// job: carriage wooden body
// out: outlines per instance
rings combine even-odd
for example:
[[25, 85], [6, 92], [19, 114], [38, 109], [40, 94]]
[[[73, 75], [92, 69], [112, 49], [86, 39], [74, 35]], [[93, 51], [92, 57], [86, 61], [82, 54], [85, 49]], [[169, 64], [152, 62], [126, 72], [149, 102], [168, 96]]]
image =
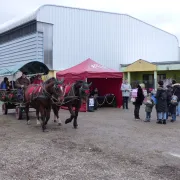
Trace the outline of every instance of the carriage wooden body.
[[[46, 75], [49, 73], [49, 69], [44, 63], [37, 61], [32, 61], [24, 64], [22, 63], [15, 65], [17, 66], [8, 67], [1, 69], [0, 70], [0, 77], [7, 77], [11, 76], [12, 80], [15, 81], [15, 77], [18, 72], [27, 72], [27, 76], [32, 77], [38, 74], [45, 75]], [[8, 90], [0, 89], [0, 101], [3, 102], [2, 107], [2, 111], [5, 116], [7, 114], [9, 109], [15, 109], [17, 119], [22, 119], [22, 115], [24, 111], [25, 107], [25, 106], [24, 102], [19, 100], [18, 95], [18, 91], [14, 85], [13, 84], [12, 89]]]

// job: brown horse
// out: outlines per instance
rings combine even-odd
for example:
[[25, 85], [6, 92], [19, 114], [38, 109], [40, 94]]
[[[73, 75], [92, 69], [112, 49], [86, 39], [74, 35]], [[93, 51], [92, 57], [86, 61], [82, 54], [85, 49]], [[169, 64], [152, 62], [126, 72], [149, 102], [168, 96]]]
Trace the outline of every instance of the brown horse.
[[[87, 82], [83, 81], [76, 81], [76, 83], [73, 83], [70, 88], [69, 92], [66, 94], [65, 94], [63, 102], [58, 106], [59, 105], [53, 104], [52, 107], [53, 110], [55, 115], [59, 118], [58, 112], [59, 112], [59, 106], [62, 106], [60, 105], [68, 107], [69, 111], [71, 115], [70, 118], [66, 119], [65, 124], [71, 123], [74, 118], [73, 125], [75, 129], [78, 127], [77, 119], [78, 115], [82, 102], [82, 100], [86, 101], [89, 94], [89, 87], [90, 87], [92, 83], [88, 84]], [[73, 111], [73, 106], [75, 109], [75, 111]], [[60, 119], [59, 119], [59, 123], [61, 123]]]
[[24, 95], [26, 116], [27, 116], [27, 124], [30, 124], [29, 115], [28, 116], [29, 109], [29, 105], [36, 109], [36, 115], [39, 121], [39, 111], [41, 114], [41, 121], [42, 130], [44, 131], [46, 128], [47, 123], [50, 118], [51, 107], [54, 101], [61, 102], [63, 99], [62, 94], [63, 96], [63, 93], [61, 89], [58, 85], [63, 83], [64, 80], [58, 81], [54, 78], [50, 78], [50, 79], [46, 81], [42, 84], [41, 85], [37, 85], [33, 84], [29, 85], [25, 91]]

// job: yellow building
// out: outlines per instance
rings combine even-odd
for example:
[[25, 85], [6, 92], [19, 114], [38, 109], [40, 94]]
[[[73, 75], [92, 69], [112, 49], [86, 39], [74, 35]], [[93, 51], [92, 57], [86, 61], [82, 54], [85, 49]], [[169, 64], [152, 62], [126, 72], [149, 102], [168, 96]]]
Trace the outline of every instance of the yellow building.
[[147, 61], [140, 59], [131, 64], [121, 64], [120, 67], [120, 71], [123, 72], [125, 78], [127, 78], [129, 82], [133, 85], [133, 82], [139, 81], [140, 83], [144, 83], [147, 89], [148, 88], [153, 88], [157, 89], [157, 83], [159, 80], [170, 79], [175, 79], [178, 81], [180, 81], [180, 61], [166, 62], [153, 62], [151, 63]]
[[56, 72], [58, 71], [50, 70], [48, 74], [49, 75], [42, 76], [43, 81], [44, 80], [47, 80], [47, 78], [55, 77], [56, 79]]

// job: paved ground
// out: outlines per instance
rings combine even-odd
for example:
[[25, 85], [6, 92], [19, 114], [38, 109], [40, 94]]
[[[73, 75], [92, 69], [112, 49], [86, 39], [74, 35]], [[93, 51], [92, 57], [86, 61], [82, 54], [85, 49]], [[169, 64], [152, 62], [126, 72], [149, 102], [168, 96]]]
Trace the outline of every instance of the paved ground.
[[[34, 113], [31, 113], [32, 124], [28, 126], [25, 120], [15, 120], [13, 112], [5, 116], [1, 114], [0, 119], [0, 180], [90, 180], [155, 180], [180, 180], [180, 119], [175, 123], [169, 123], [166, 125], [157, 125], [154, 117], [151, 123], [145, 123], [141, 121], [135, 121], [133, 118], [133, 106], [127, 112], [119, 109], [107, 108], [100, 109], [96, 112], [92, 113], [80, 113], [79, 118], [79, 127], [76, 131], [72, 128], [72, 124], [64, 125], [60, 128], [50, 120], [48, 127], [49, 132], [43, 133], [40, 127], [36, 125]], [[61, 110], [61, 118], [63, 122], [69, 115], [68, 111]], [[144, 109], [141, 108], [142, 113], [141, 117], [144, 117]]]

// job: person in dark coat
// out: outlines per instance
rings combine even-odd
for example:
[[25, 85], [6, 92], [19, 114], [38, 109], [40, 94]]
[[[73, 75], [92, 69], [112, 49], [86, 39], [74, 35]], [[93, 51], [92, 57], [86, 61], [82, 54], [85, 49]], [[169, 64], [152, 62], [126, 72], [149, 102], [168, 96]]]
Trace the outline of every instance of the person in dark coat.
[[180, 114], [180, 84], [178, 83], [174, 80], [172, 81], [173, 93], [173, 94], [177, 96], [178, 98], [177, 112], [177, 116], [179, 116]]
[[169, 116], [171, 116], [170, 108], [172, 95], [173, 89], [171, 85], [167, 85], [167, 113], [166, 118], [167, 120]]
[[157, 89], [156, 97], [157, 99], [157, 107], [156, 105], [158, 115], [158, 119], [157, 123], [160, 124], [166, 124], [166, 120], [167, 116], [166, 118], [167, 110], [167, 92], [165, 88], [163, 88], [163, 81], [160, 81], [158, 82], [159, 86]]
[[134, 103], [133, 104], [135, 105], [134, 114], [135, 120], [139, 120], [140, 118], [139, 114], [140, 108], [140, 107], [142, 104], [144, 100], [144, 96], [143, 91], [140, 85], [138, 83], [137, 88], [138, 88], [137, 97]]

